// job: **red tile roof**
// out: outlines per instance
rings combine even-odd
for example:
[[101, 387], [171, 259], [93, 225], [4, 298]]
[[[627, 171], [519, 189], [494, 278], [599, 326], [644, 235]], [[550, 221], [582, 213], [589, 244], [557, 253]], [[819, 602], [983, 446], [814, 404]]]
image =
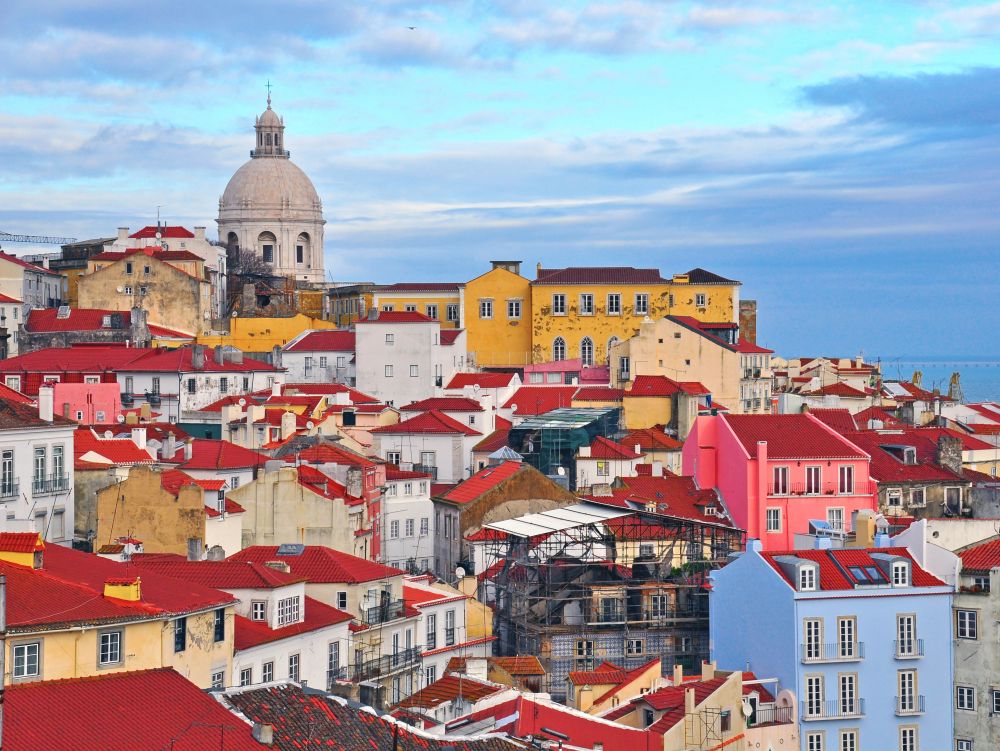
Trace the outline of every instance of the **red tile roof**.
[[355, 331], [330, 329], [310, 332], [297, 341], [286, 346], [285, 351], [289, 352], [310, 351], [353, 351], [355, 347]]
[[216, 361], [214, 348], [204, 348], [204, 366], [196, 370], [192, 365], [193, 345], [176, 348], [160, 348], [141, 350], [144, 354], [119, 368], [131, 372], [251, 372], [262, 371], [273, 372], [278, 369], [265, 362], [246, 357], [239, 363], [227, 359], [221, 364]]
[[440, 342], [442, 346], [452, 346], [457, 340], [464, 330], [460, 329], [443, 329], [440, 333]]
[[683, 720], [685, 715], [685, 695], [689, 689], [694, 691], [694, 698], [696, 706], [704, 702], [725, 683], [726, 678], [715, 678], [705, 681], [686, 681], [678, 685], [665, 687], [653, 692], [641, 696], [635, 699], [634, 703], [646, 704], [655, 710], [664, 712], [648, 729], [652, 732], [661, 734], [665, 733]]
[[[148, 452], [140, 448], [130, 439], [110, 439], [100, 438], [88, 427], [77, 429], [74, 433], [74, 455], [76, 460], [83, 460], [84, 455], [91, 454], [97, 454], [84, 460], [88, 462], [122, 466], [140, 464], [151, 464], [155, 461]], [[104, 462], [99, 461], [98, 457], [103, 458]]]
[[[131, 311], [74, 308], [70, 309], [68, 316], [60, 317], [58, 308], [31, 309], [24, 324], [26, 330], [33, 332], [96, 331], [110, 329], [104, 325], [105, 316], [120, 316], [121, 330], [128, 331], [131, 325]], [[151, 323], [147, 325], [152, 336], [191, 338], [188, 334]]]
[[855, 590], [855, 580], [849, 572], [849, 567], [869, 567], [878, 566], [871, 554], [882, 553], [907, 559], [911, 562], [911, 578], [912, 588], [947, 586], [944, 582], [923, 569], [915, 562], [907, 549], [902, 547], [888, 548], [857, 549], [853, 548], [819, 550], [811, 549], [782, 552], [776, 551], [760, 553], [762, 556], [789, 585], [795, 587], [794, 583], [779, 565], [776, 559], [784, 557], [792, 557], [808, 560], [819, 564], [819, 589], [824, 591]]
[[147, 226], [128, 236], [133, 239], [139, 239], [156, 238], [158, 233], [161, 238], [192, 239], [196, 236], [194, 233], [182, 226], [162, 226]]
[[351, 495], [347, 491], [346, 487], [311, 465], [301, 465], [296, 468], [299, 484], [305, 488], [329, 500], [342, 501], [348, 506], [357, 506], [365, 503], [363, 498]]
[[32, 553], [40, 550], [44, 550], [44, 545], [39, 534], [34, 532], [26, 533], [0, 532], [0, 551], [16, 553]]
[[13, 255], [0, 251], [0, 260], [8, 261], [27, 270], [55, 276], [60, 276], [56, 272], [35, 264], [26, 261]]
[[406, 291], [459, 291], [466, 284], [457, 282], [407, 282], [403, 283], [396, 283], [385, 285], [377, 285], [374, 289], [379, 292]]
[[639, 445], [644, 451], [669, 451], [678, 450], [684, 446], [682, 442], [655, 428], [648, 428], [630, 431], [621, 441], [623, 445], [630, 446]]
[[991, 450], [996, 449], [994, 445], [956, 429], [937, 426], [924, 426], [916, 428], [908, 428], [908, 430], [913, 431], [918, 435], [926, 436], [936, 443], [942, 435], [947, 435], [961, 440], [963, 451], [980, 450]]
[[221, 560], [190, 561], [180, 556], [171, 557], [139, 555], [135, 557], [133, 563], [141, 569], [150, 570], [163, 575], [173, 577], [215, 589], [272, 589], [306, 581], [305, 577], [283, 572], [257, 562], [247, 561]]
[[136, 256], [141, 254], [168, 263], [172, 261], [189, 261], [204, 262], [201, 257], [187, 250], [163, 250], [153, 244], [136, 248], [128, 248], [118, 251], [113, 250], [105, 251], [90, 257], [90, 261], [108, 261], [114, 263], [130, 257]]
[[571, 406], [575, 394], [579, 389], [575, 386], [558, 386], [521, 386], [507, 401], [502, 407], [512, 409], [515, 415], [522, 416], [532, 416], [544, 414], [558, 408]]
[[455, 374], [447, 385], [445, 389], [461, 389], [467, 386], [472, 386], [477, 385], [481, 388], [500, 388], [508, 386], [513, 380], [515, 374], [511, 373], [495, 372], [482, 372], [478, 373], [459, 373]]
[[[713, 488], [698, 488], [693, 477], [669, 475], [657, 477], [642, 475], [637, 477], [618, 478], [623, 487], [612, 489], [612, 496], [586, 496], [593, 502], [627, 508], [642, 507], [656, 503], [655, 513], [677, 517], [732, 526], [732, 522], [726, 517], [705, 514], [705, 508], [714, 506], [721, 514], [723, 506]], [[626, 517], [613, 524], [630, 528], [637, 523], [634, 517]]]
[[426, 710], [432, 710], [443, 704], [453, 701], [460, 697], [466, 702], [471, 704], [492, 695], [510, 689], [507, 687], [479, 681], [467, 676], [445, 675], [433, 683], [412, 694], [397, 706], [404, 708], [418, 708]]
[[597, 436], [590, 446], [590, 459], [631, 460], [641, 458], [641, 454], [635, 453], [632, 449], [601, 436]]
[[765, 415], [737, 415], [729, 414], [717, 417], [728, 425], [751, 457], [756, 455], [758, 441], [768, 441], [768, 459], [809, 459], [864, 458], [864, 453], [818, 420], [805, 413], [795, 414]]
[[609, 386], [589, 386], [579, 388], [573, 396], [573, 401], [587, 401], [614, 402], [623, 400], [624, 390], [619, 388], [613, 388]]
[[403, 311], [377, 311], [377, 318], [368, 318], [357, 321], [355, 325], [374, 324], [398, 324], [421, 323], [437, 323], [436, 319], [432, 319], [425, 315], [417, 312]]
[[374, 434], [459, 434], [469, 436], [481, 436], [481, 433], [445, 414], [438, 410], [434, 409], [393, 425], [382, 426], [368, 431]]
[[[912, 430], [906, 431], [894, 432], [858, 431], [844, 434], [846, 438], [869, 454], [871, 458], [869, 471], [872, 478], [880, 483], [917, 482], [955, 482], [961, 479], [954, 473], [936, 463], [936, 442], [933, 437], [920, 434]], [[885, 447], [908, 446], [915, 448], [917, 464], [907, 464]]]
[[488, 491], [495, 488], [521, 470], [525, 465], [519, 462], [509, 461], [499, 465], [482, 469], [444, 494], [441, 498], [456, 503], [468, 503], [477, 499]]
[[618, 267], [570, 267], [566, 268], [538, 269], [533, 285], [587, 284], [664, 284], [668, 281], [661, 276], [659, 270], [650, 268]]
[[568, 679], [574, 686], [592, 685], [608, 685], [621, 682], [628, 673], [625, 669], [605, 660], [591, 671], [569, 671]]
[[298, 461], [311, 464], [321, 464], [330, 463], [349, 466], [374, 467], [378, 463], [371, 459], [340, 446], [328, 443], [322, 443], [283, 457], [287, 463]]
[[513, 676], [540, 676], [545, 675], [545, 671], [539, 660], [536, 656], [519, 656], [495, 656], [489, 658], [492, 662], [503, 669], [509, 674]]
[[432, 410], [468, 412], [484, 412], [482, 405], [476, 400], [465, 397], [433, 397], [410, 403], [399, 408], [401, 412], [422, 412]]
[[963, 573], [986, 573], [993, 569], [1000, 566], [1000, 537], [979, 543], [965, 549], [958, 553], [962, 561]]
[[266, 622], [256, 621], [237, 615], [235, 619], [234, 640], [235, 651], [250, 649], [261, 645], [315, 631], [351, 621], [354, 617], [349, 613], [345, 612], [310, 597], [305, 597], [303, 605], [303, 621], [272, 630]]
[[271, 458], [265, 454], [250, 450], [225, 440], [194, 438], [193, 442], [191, 459], [185, 461], [183, 451], [178, 451], [174, 458], [170, 461], [179, 462], [179, 466], [187, 470], [219, 470], [242, 469], [263, 466], [264, 462]]
[[842, 408], [809, 408], [809, 413], [833, 429], [842, 434], [855, 431], [858, 429], [853, 417], [849, 410]]
[[748, 341], [741, 337], [738, 342], [736, 348], [738, 352], [745, 354], [773, 354], [774, 350], [769, 349]]
[[23, 300], [16, 299], [5, 294], [0, 293], [0, 303], [13, 304], [23, 304]]
[[404, 575], [404, 571], [326, 547], [315, 545], [306, 545], [300, 555], [278, 555], [278, 546], [252, 546], [234, 554], [227, 560], [265, 562], [272, 561], [281, 561], [288, 564], [293, 575], [305, 577], [310, 583], [359, 583]]
[[496, 430], [487, 436], [475, 445], [472, 450], [478, 453], [492, 453], [499, 449], [508, 445], [510, 426]]
[[853, 419], [856, 425], [860, 429], [868, 429], [869, 421], [874, 420], [881, 421], [884, 427], [889, 428], [903, 426], [903, 422], [883, 408], [875, 406], [871, 406], [854, 414]]
[[[627, 689], [645, 673], [654, 667], [657, 667], [657, 677], [659, 677], [659, 670], [661, 662], [661, 657], [655, 657], [644, 664], [625, 672], [624, 676], [605, 692], [594, 699], [594, 704], [600, 704], [606, 701], [616, 694]], [[639, 688], [648, 688], [644, 686]]]
[[[224, 500], [225, 507], [224, 512], [228, 514], [245, 513], [246, 509], [227, 496]], [[216, 518], [221, 516], [220, 512], [214, 507], [206, 505], [205, 510], [206, 515], [210, 518]], [[204, 488], [204, 481], [195, 480], [196, 484]]]
[[665, 376], [645, 375], [640, 375], [635, 377], [630, 389], [625, 392], [624, 397], [667, 397], [679, 393], [684, 390], [679, 383]]
[[401, 470], [396, 465], [386, 465], [386, 481], [399, 481], [415, 479], [429, 479], [430, 473], [422, 472]]
[[4, 740], [10, 749], [44, 749], [48, 751], [131, 751], [137, 749], [171, 749], [175, 751], [202, 751], [209, 748], [224, 751], [260, 751], [263, 747], [252, 738], [250, 725], [230, 712], [217, 701], [171, 668], [112, 673], [90, 677], [17, 684], [7, 687], [5, 699]]
[[833, 395], [845, 398], [867, 398], [874, 391], [863, 391], [855, 388], [843, 382], [836, 382], [805, 393], [814, 396], [824, 396]]

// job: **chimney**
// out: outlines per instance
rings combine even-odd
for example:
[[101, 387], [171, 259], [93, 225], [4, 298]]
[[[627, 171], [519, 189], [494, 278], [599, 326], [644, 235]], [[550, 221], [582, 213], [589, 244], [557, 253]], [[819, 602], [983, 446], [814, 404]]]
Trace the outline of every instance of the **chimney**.
[[195, 226], [194, 228], [195, 240], [205, 240], [205, 236], [206, 228], [205, 226]]
[[717, 665], [715, 661], [702, 660], [701, 672], [702, 680], [705, 681], [713, 679], [716, 674]]
[[541, 262], [536, 263], [536, 280], [538, 277], [543, 267]]
[[886, 548], [891, 547], [891, 540], [889, 535], [883, 532], [875, 535], [874, 542], [874, 547], [879, 548]]
[[244, 354], [242, 350], [237, 349], [233, 349], [230, 354], [230, 358], [233, 363], [238, 364], [242, 364], [244, 359]]
[[362, 497], [363, 490], [362, 477], [362, 469], [358, 466], [352, 466], [347, 469], [346, 482], [346, 491], [348, 495], [359, 498]]
[[272, 359], [271, 364], [276, 368], [282, 368], [282, 348], [278, 345], [274, 345], [272, 349]]
[[152, 416], [152, 412], [150, 404], [147, 402], [143, 402], [140, 406], [138, 416], [144, 420], [150, 420]]
[[214, 347], [214, 362], [218, 365], [224, 364], [225, 359], [223, 345], [219, 344]]
[[116, 240], [122, 242], [128, 242], [129, 228], [127, 227], [117, 227], [117, 236]]
[[947, 469], [956, 474], [961, 475], [963, 470], [962, 459], [962, 443], [960, 439], [954, 436], [947, 434], [943, 434], [938, 438], [936, 453], [936, 460], [939, 466]]
[[673, 685], [680, 685], [683, 681], [684, 669], [682, 664], [675, 663], [673, 667]]
[[203, 370], [205, 363], [204, 345], [197, 344], [192, 345], [192, 368], [196, 370]]
[[855, 546], [859, 548], [869, 548], [873, 546], [876, 533], [876, 526], [875, 515], [869, 510], [860, 510], [852, 513], [852, 528], [855, 534]]
[[151, 339], [150, 330], [149, 332], [146, 310], [136, 306], [131, 308], [130, 314], [129, 325], [130, 330], [129, 335], [133, 346], [139, 347], [143, 347], [148, 345]]
[[285, 573], [290, 573], [290, 567], [287, 562], [283, 561], [271, 560], [273, 561], [266, 561], [263, 565], [269, 568]]
[[763, 549], [762, 543], [760, 539], [749, 539], [747, 543], [747, 552], [753, 552], [758, 554], [762, 553]]
[[578, 454], [579, 458], [591, 458], [591, 446], [580, 446], [578, 450]]
[[188, 439], [184, 444], [184, 457], [185, 461], [190, 461], [193, 457], [193, 447], [194, 439]]
[[695, 691], [692, 687], [685, 690], [685, 716], [693, 716], [696, 709], [696, 702]]
[[50, 385], [46, 384], [39, 387], [38, 394], [38, 414], [40, 419], [50, 423], [53, 420], [54, 412], [54, 388]]
[[664, 475], [663, 468], [663, 464], [661, 460], [654, 460], [651, 464], [652, 467], [651, 474], [654, 477], [660, 477]]
[[269, 724], [254, 723], [252, 727], [252, 736], [260, 745], [271, 747], [274, 741], [273, 736], [273, 725]]
[[199, 538], [189, 538], [187, 541], [187, 561], [199, 561], [203, 559], [203, 555], [202, 540]]
[[112, 598], [132, 602], [137, 602], [141, 600], [141, 578], [137, 576], [132, 578], [110, 578], [105, 581], [103, 594], [105, 598]]
[[281, 388], [282, 384], [278, 381], [274, 380], [271, 386], [271, 396], [276, 397], [281, 397]]
[[177, 447], [175, 434], [171, 430], [167, 435], [161, 451], [163, 459], [167, 460], [173, 458], [176, 452]]
[[296, 432], [296, 413], [289, 411], [287, 411], [281, 414], [281, 439], [285, 440]]
[[206, 554], [206, 559], [210, 561], [220, 561], [225, 560], [225, 549], [218, 545], [213, 545], [208, 550]]
[[147, 445], [147, 429], [144, 427], [133, 427], [131, 430], [131, 441], [140, 449], [145, 450]]

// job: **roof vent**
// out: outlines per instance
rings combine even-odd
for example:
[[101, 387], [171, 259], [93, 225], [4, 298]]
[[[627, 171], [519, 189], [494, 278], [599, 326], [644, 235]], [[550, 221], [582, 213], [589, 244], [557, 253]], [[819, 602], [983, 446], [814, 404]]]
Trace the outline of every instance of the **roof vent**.
[[57, 313], [57, 319], [67, 319], [70, 317], [71, 309], [69, 305], [63, 305], [59, 307]]

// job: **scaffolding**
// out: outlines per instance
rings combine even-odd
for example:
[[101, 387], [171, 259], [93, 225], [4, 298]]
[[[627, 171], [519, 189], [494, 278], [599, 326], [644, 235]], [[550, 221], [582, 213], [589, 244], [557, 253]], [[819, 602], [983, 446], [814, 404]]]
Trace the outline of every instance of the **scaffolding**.
[[[667, 676], [677, 663], [694, 672], [708, 656], [708, 573], [724, 564], [731, 553], [742, 550], [745, 532], [721, 523], [586, 503], [486, 526], [495, 533], [484, 543], [486, 568], [482, 579], [481, 596], [494, 607], [495, 647], [499, 655], [537, 655], [546, 669], [549, 693], [558, 698], [565, 696], [567, 675], [574, 670], [592, 670], [604, 660], [630, 670], [660, 656], [663, 674]], [[575, 523], [552, 523], [551, 515], [601, 510], [591, 519]]]

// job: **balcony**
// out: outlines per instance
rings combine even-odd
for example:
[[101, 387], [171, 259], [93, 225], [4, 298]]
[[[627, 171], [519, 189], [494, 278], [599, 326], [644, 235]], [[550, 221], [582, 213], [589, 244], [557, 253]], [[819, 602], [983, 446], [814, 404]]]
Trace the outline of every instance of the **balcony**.
[[8, 500], [18, 498], [20, 493], [19, 482], [13, 479], [11, 479], [0, 482], [0, 500]]
[[802, 663], [841, 662], [853, 662], [862, 660], [864, 656], [864, 642], [819, 644], [802, 644]]
[[454, 627], [450, 628], [445, 628], [445, 646], [451, 646], [455, 644], [455, 628]]
[[877, 492], [877, 482], [855, 482], [849, 491], [841, 492], [838, 482], [822, 482], [816, 487], [803, 482], [776, 484], [771, 482], [768, 486], [768, 496], [806, 496], [811, 497], [834, 496], [847, 496], [870, 495]]
[[412, 465], [412, 471], [430, 475], [432, 480], [437, 480], [438, 476], [438, 468], [433, 465], [415, 464]]
[[389, 601], [374, 607], [365, 608], [362, 620], [367, 625], [374, 625], [394, 620], [403, 617], [404, 603], [401, 599], [396, 601]]
[[838, 699], [826, 701], [811, 701], [807, 699], [803, 704], [803, 721], [812, 721], [838, 719], [860, 718], [864, 716], [864, 699]]
[[328, 691], [333, 689], [337, 681], [343, 681], [348, 679], [348, 668], [345, 666], [341, 666], [333, 669], [328, 668], [326, 672], [327, 686]]
[[903, 660], [904, 659], [916, 659], [924, 656], [924, 640], [920, 639], [909, 639], [907, 640], [895, 640], [893, 643], [893, 652], [895, 659]]
[[33, 478], [32, 483], [32, 495], [39, 495], [52, 494], [69, 490], [69, 485], [68, 476], [60, 474], [52, 474]]
[[895, 696], [895, 714], [898, 716], [911, 716], [924, 714], [925, 710], [925, 699], [924, 695], [911, 695], [904, 696]]
[[393, 654], [374, 658], [353, 665], [350, 671], [351, 679], [356, 681], [372, 679], [402, 671], [416, 669], [421, 663], [421, 647], [412, 647]]
[[789, 724], [794, 722], [793, 708], [789, 706], [772, 706], [768, 707], [758, 707], [746, 721], [747, 727], [758, 727], [781, 724]]
[[437, 648], [437, 634], [434, 632], [428, 632], [426, 636], [426, 650], [432, 650]]

